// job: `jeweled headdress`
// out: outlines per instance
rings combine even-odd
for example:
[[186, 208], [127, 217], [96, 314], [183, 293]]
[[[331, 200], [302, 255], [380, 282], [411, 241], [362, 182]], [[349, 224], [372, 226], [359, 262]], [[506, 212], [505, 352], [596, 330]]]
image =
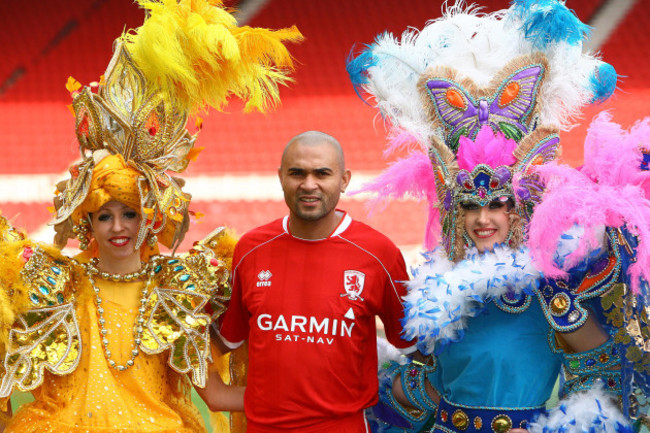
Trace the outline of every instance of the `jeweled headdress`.
[[559, 0], [516, 0], [509, 9], [486, 15], [474, 6], [465, 7], [462, 0], [445, 10], [442, 18], [432, 21], [421, 31], [408, 30], [399, 39], [384, 33], [357, 56], [348, 60], [348, 71], [358, 93], [367, 92], [390, 127], [388, 153], [401, 148], [416, 148], [409, 157], [396, 163], [363, 190], [379, 192], [378, 200], [408, 194], [429, 199], [430, 211], [425, 240], [427, 249], [434, 246], [441, 230], [443, 244], [450, 258], [462, 257], [455, 238], [459, 203], [469, 201], [484, 205], [498, 197], [511, 197], [523, 222], [528, 221], [545, 187], [531, 168], [554, 160], [559, 154], [559, 130], [568, 128], [583, 105], [606, 99], [615, 89], [616, 74], [611, 66], [582, 51], [582, 42], [589, 30]]
[[196, 137], [186, 130], [187, 116], [207, 107], [222, 108], [231, 95], [246, 100], [245, 111], [256, 109], [263, 111], [279, 102], [278, 85], [290, 81], [287, 74], [292, 68], [292, 60], [283, 42], [303, 39], [296, 28], [273, 31], [258, 28], [238, 27], [235, 19], [218, 0], [137, 0], [148, 12], [148, 17], [139, 29], [125, 33], [116, 40], [113, 56], [95, 94], [91, 87], [71, 86], [77, 136], [83, 161], [70, 168], [71, 178], [59, 184], [59, 193], [55, 200], [56, 214], [52, 222], [56, 229], [56, 245], [62, 246], [79, 231], [79, 221], [111, 199], [121, 201], [139, 211], [143, 219], [136, 242], [138, 249], [148, 236], [156, 235], [160, 242], [173, 249], [179, 244], [188, 228], [188, 207], [191, 196], [182, 191], [183, 180], [168, 173], [183, 171], [198, 152], [193, 148]]

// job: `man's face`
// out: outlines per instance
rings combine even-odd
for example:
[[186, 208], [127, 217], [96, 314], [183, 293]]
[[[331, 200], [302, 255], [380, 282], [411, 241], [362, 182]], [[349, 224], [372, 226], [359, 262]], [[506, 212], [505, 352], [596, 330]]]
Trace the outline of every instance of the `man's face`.
[[285, 152], [279, 172], [279, 176], [284, 193], [286, 203], [290, 210], [292, 218], [301, 220], [303, 222], [318, 222], [334, 212], [341, 193], [348, 185], [350, 178], [350, 171], [344, 170], [342, 161], [336, 148], [327, 142], [306, 145], [296, 142], [291, 145]]

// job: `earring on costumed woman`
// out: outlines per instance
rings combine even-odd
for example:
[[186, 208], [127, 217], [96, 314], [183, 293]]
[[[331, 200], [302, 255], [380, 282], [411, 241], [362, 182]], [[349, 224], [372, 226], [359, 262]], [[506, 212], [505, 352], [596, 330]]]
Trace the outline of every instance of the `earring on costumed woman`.
[[[459, 1], [420, 31], [408, 30], [400, 38], [384, 33], [357, 55], [349, 57], [347, 69], [358, 93], [367, 92], [390, 127], [387, 156], [397, 149], [410, 152], [362, 190], [378, 193], [371, 205], [407, 195], [429, 201], [429, 215], [425, 231], [425, 262], [414, 269], [404, 302], [404, 339], [415, 340], [426, 360], [388, 360], [381, 371], [379, 403], [370, 411], [374, 431], [504, 432], [520, 428], [536, 432], [624, 432], [647, 425], [650, 362], [647, 288], [650, 210], [647, 173], [642, 172], [639, 140], [649, 129], [647, 121], [628, 134], [607, 123], [607, 117], [597, 120], [587, 141], [591, 148], [582, 171], [554, 164], [560, 149], [559, 131], [568, 128], [584, 104], [605, 101], [614, 92], [617, 78], [614, 68], [581, 49], [589, 31], [560, 0], [515, 0], [509, 9], [488, 14]], [[609, 146], [621, 138], [626, 142], [625, 160], [613, 167], [604, 164], [617, 151]], [[476, 211], [492, 215], [482, 227], [488, 230], [467, 230]], [[553, 408], [546, 408], [559, 375], [562, 399]], [[486, 242], [493, 234], [502, 245]]]
[[[100, 83], [88, 87], [70, 80], [76, 129], [82, 160], [70, 167], [70, 178], [58, 184], [53, 223], [56, 229], [55, 246], [33, 242], [2, 219], [0, 242], [0, 344], [4, 355], [0, 375], [0, 396], [6, 404], [14, 389], [32, 393], [36, 401], [23, 405], [8, 421], [6, 432], [80, 432], [90, 431], [205, 432], [205, 425], [190, 398], [191, 387], [214, 386], [209, 326], [221, 313], [229, 296], [229, 267], [235, 239], [230, 230], [219, 227], [185, 254], [174, 254], [189, 228], [191, 195], [183, 190], [184, 180], [169, 172], [181, 173], [196, 156], [195, 137], [186, 128], [188, 117], [210, 107], [222, 109], [231, 95], [246, 100], [245, 111], [265, 111], [279, 102], [278, 85], [288, 83], [293, 61], [283, 43], [300, 41], [302, 37], [296, 28], [273, 31], [260, 28], [238, 27], [235, 19], [217, 0], [138, 0], [148, 15], [143, 25], [120, 36], [115, 42], [114, 54]], [[77, 237], [82, 253], [71, 259], [58, 250]], [[235, 385], [241, 377], [228, 377], [229, 366], [215, 359], [224, 371], [224, 380]], [[230, 416], [233, 431], [245, 430], [242, 417]], [[172, 249], [172, 256], [160, 255], [158, 243]], [[217, 431], [230, 431], [226, 421], [218, 419]], [[231, 392], [221, 382], [219, 392]], [[230, 370], [243, 373], [241, 364]], [[136, 267], [126, 270], [125, 262]]]

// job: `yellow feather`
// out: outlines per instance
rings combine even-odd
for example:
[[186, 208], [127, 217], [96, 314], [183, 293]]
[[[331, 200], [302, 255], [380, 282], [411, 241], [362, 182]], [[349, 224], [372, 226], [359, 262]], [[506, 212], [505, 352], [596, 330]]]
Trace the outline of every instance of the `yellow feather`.
[[220, 1], [196, 0], [167, 0], [149, 1], [139, 0], [139, 4], [150, 12], [149, 17], [141, 27], [132, 32], [124, 34], [122, 38], [137, 65], [154, 87], [151, 91], [159, 91], [165, 94], [183, 111], [194, 113], [209, 106], [221, 110], [231, 95], [246, 100], [246, 111], [256, 109], [263, 112], [279, 102], [278, 86], [290, 81], [288, 74], [294, 68], [292, 59], [284, 43], [289, 42], [299, 42], [304, 38], [295, 27], [274, 31], [246, 26], [238, 28], [234, 17], [225, 9]]

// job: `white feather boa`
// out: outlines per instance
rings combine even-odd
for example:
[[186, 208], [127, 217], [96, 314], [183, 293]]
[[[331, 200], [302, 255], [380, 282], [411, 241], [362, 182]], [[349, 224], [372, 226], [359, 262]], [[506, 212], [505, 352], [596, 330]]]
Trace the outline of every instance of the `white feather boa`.
[[475, 248], [468, 251], [466, 259], [456, 264], [450, 262], [440, 247], [427, 256], [428, 261], [413, 270], [413, 278], [407, 283], [408, 293], [404, 298], [405, 316], [403, 326], [406, 340], [417, 338], [418, 348], [425, 354], [432, 353], [436, 344], [460, 340], [467, 318], [474, 317], [480, 313], [487, 302], [509, 292], [519, 294], [523, 292], [532, 293], [541, 277], [539, 272], [533, 265], [527, 248], [515, 250], [504, 246], [496, 246], [493, 251], [480, 255]]
[[546, 415], [542, 416], [529, 426], [529, 432], [534, 433], [611, 433], [632, 432], [632, 428], [616, 404], [612, 401], [612, 395], [605, 392], [599, 384], [584, 392], [576, 393], [565, 399], [560, 401], [558, 405]]

